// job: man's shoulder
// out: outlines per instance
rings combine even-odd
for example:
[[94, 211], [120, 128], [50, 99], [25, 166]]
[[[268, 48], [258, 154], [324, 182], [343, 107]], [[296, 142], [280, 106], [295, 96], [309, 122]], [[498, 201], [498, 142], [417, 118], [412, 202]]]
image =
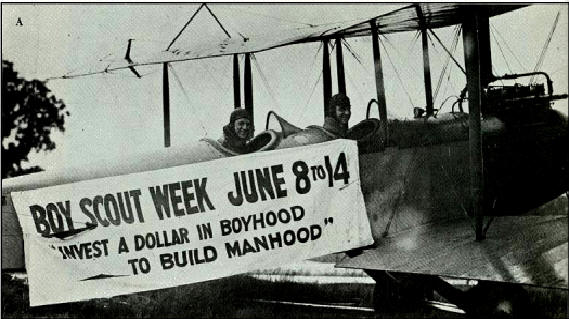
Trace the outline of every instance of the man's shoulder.
[[313, 125], [309, 126], [305, 129], [305, 133], [312, 134], [318, 134], [326, 136], [328, 138], [339, 138], [339, 135], [330, 130], [323, 126]]

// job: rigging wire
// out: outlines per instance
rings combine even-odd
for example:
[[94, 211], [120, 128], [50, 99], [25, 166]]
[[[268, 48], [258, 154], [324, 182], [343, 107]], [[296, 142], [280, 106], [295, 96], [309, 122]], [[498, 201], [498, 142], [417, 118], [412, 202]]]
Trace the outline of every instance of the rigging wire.
[[444, 45], [440, 39], [435, 33], [432, 29], [428, 29], [435, 38], [439, 43], [445, 51], [451, 58], [457, 67], [466, 75], [466, 72], [462, 66], [458, 62]]
[[406, 94], [412, 106], [415, 107], [415, 105], [412, 100], [412, 99], [403, 82], [400, 75], [391, 58], [380, 36], [378, 36], [379, 41], [383, 48], [390, 63], [393, 68], [400, 83], [402, 88]]
[[[204, 61], [197, 61], [197, 65], [206, 71], [210, 78], [213, 79], [214, 84], [218, 87], [213, 89], [218, 89], [222, 92], [225, 92], [230, 90], [230, 89], [221, 84], [221, 83], [216, 76], [215, 77], [208, 66], [208, 63], [202, 63]], [[226, 77], [227, 79], [227, 73], [225, 73]]]
[[[546, 52], [551, 41], [556, 28], [558, 23], [560, 14], [560, 10], [558, 10], [557, 14], [554, 21], [552, 28], [545, 42], [537, 62], [533, 70], [533, 72], [537, 72], [541, 69], [545, 56]], [[535, 79], [535, 75], [531, 75], [533, 76], [530, 79], [530, 83], [533, 83]]]
[[[449, 68], [448, 71], [447, 79], [445, 88], [441, 95], [445, 96], [448, 91], [449, 87], [455, 92], [459, 91], [461, 90], [457, 89], [453, 82], [450, 80], [453, 72], [454, 68]], [[461, 25], [457, 25], [456, 28], [456, 35], [455, 33], [456, 39], [455, 37], [456, 44], [454, 44], [454, 48], [452, 51], [453, 55], [455, 52], [460, 38], [461, 30]]]
[[[359, 97], [363, 100], [364, 98], [359, 86], [352, 79], [349, 72], [348, 71], [345, 75], [352, 86], [356, 90]], [[342, 43], [344, 43], [344, 47], [351, 53], [352, 53], [352, 57], [363, 67], [361, 60], [357, 57], [355, 52], [352, 52], [352, 51], [347, 42], [343, 37], [342, 39]]]
[[204, 137], [208, 135], [202, 120], [199, 114], [190, 101], [190, 99], [186, 91], [172, 65], [173, 64], [168, 64], [168, 66], [174, 76], [175, 79], [182, 91], [182, 92], [186, 99], [190, 107], [193, 114], [196, 114], [201, 127], [204, 133]]
[[304, 118], [304, 116], [308, 107], [308, 105], [312, 97], [314, 92], [317, 85], [320, 81], [322, 77], [323, 73], [323, 71], [321, 71], [312, 88], [309, 96], [303, 108], [301, 118]]
[[213, 17], [220, 27], [224, 32], [227, 36], [229, 38], [231, 38], [231, 36], [227, 30], [225, 28], [221, 22], [218, 18], [212, 11], [206, 3], [204, 3], [205, 8], [206, 8], [212, 17]]
[[362, 93], [362, 91], [359, 85], [355, 84], [358, 83], [354, 81], [350, 75], [349, 71], [348, 73], [347, 71], [346, 75], [351, 85], [356, 91], [358, 96], [359, 96], [360, 100], [365, 100], [365, 98]]
[[420, 32], [422, 31], [417, 30], [413, 39], [412, 42], [407, 49], [407, 52], [411, 52], [415, 46], [420, 36]]
[[365, 67], [362, 62], [361, 57], [353, 50], [345, 38], [343, 40], [344, 45], [348, 51], [352, 56], [359, 64], [363, 69], [367, 71]]
[[[380, 34], [379, 37], [380, 42], [383, 47], [386, 54], [401, 84], [402, 89], [403, 89], [408, 97], [410, 102], [413, 107], [415, 107], [415, 105], [412, 100], [412, 99], [403, 82], [397, 68], [396, 68], [394, 63], [390, 56], [388, 51], [385, 45], [381, 39], [381, 35], [391, 47], [399, 56], [403, 57], [403, 56], [396, 46], [392, 44], [388, 37], [384, 34]], [[405, 68], [404, 66], [403, 70], [407, 73], [407, 75], [411, 74], [412, 75], [408, 78], [413, 78], [414, 69], [412, 70], [408, 69], [411, 67]], [[407, 52], [407, 53], [408, 60], [411, 52]], [[407, 64], [404, 65], [407, 66]]]
[[[345, 44], [346, 49], [350, 52], [352, 56], [358, 63], [361, 67], [364, 72], [367, 72], [368, 70], [363, 64], [358, 54], [353, 50], [349, 44], [346, 39], [343, 39], [343, 43]], [[356, 90], [360, 99], [364, 99], [362, 92], [363, 91], [365, 91], [358, 85], [355, 84], [358, 83], [354, 81], [351, 77], [349, 72], [345, 74], [348, 78], [351, 84]]]
[[335, 48], [336, 42], [334, 41], [330, 41], [331, 43], [331, 47], [329, 51], [329, 56], [332, 56], [332, 54]]
[[452, 73], [454, 69], [452, 68], [450, 68], [448, 73], [447, 80], [447, 84], [445, 87], [445, 89], [442, 94], [444, 96], [448, 91], [449, 86], [451, 87], [454, 92], [456, 92], [460, 91], [460, 90], [456, 88], [455, 84], [451, 81], [450, 80]]
[[323, 42], [320, 42], [319, 46], [314, 56], [312, 63], [311, 68], [313, 67], [317, 59], [320, 52], [323, 48]]
[[[435, 91], [433, 99], [433, 105], [436, 100], [440, 91], [441, 85], [442, 87], [442, 82], [447, 71], [450, 64], [450, 55], [447, 57], [442, 70], [439, 77]], [[459, 36], [458, 35], [458, 27], [457, 25], [454, 29], [453, 41], [450, 52], [452, 55], [455, 52], [458, 41]], [[447, 80], [448, 81], [450, 81], [450, 70], [449, 72], [449, 76]], [[429, 35], [429, 38], [434, 45], [431, 38]], [[442, 108], [442, 103], [441, 106]]]
[[[435, 104], [436, 98], [437, 98], [441, 83], [442, 78], [443, 78], [447, 68], [447, 63], [446, 61], [442, 69], [438, 79], [437, 81], [437, 85], [435, 89], [435, 91], [432, 97], [432, 102], [434, 106]], [[436, 54], [435, 55], [437, 58], [441, 55], [433, 40], [431, 36], [427, 32], [427, 37], [432, 47]], [[447, 55], [447, 60], [448, 62], [449, 57]]]
[[447, 101], [448, 103], [448, 100], [452, 98], [456, 98], [457, 100], [461, 97], [454, 95], [450, 95], [452, 96], [448, 96], [445, 100], [444, 99], [440, 106], [438, 110], [437, 108], [437, 115], [438, 113], [442, 108]]
[[198, 8], [178, 33], [172, 40], [166, 49], [167, 52], [175, 42], [182, 34], [184, 31], [189, 25], [197, 15], [204, 6], [208, 11], [210, 15], [211, 15], [228, 38], [231, 38], [231, 35], [229, 33], [218, 18], [212, 11], [206, 3], [204, 1]]
[[[457, 89], [453, 81], [450, 81], [451, 76], [452, 72], [456, 69], [450, 67], [449, 72], [447, 79], [447, 84], [451, 84], [450, 85], [450, 86], [454, 92], [458, 92], [462, 89]], [[458, 45], [462, 31], [462, 25], [458, 25], [457, 28], [457, 38], [456, 40]], [[445, 93], [447, 88], [448, 90], [449, 85], [447, 85], [445, 88]], [[465, 81], [466, 83], [466, 78], [463, 78]]]
[[494, 32], [490, 28], [491, 33], [493, 37], [492, 37], [497, 45], [501, 53], [503, 59], [510, 73], [514, 73], [513, 72], [508, 62], [501, 45], [497, 38], [494, 34]]
[[[313, 69], [316, 62], [319, 54], [323, 47], [323, 42], [320, 42], [317, 50], [313, 57], [311, 65], [308, 69], [308, 70], [312, 70]], [[295, 104], [292, 106], [291, 113], [294, 114], [300, 114], [298, 109], [302, 108], [300, 102], [299, 104]], [[306, 102], [306, 103], [302, 109], [302, 114], [304, 114], [306, 110], [308, 103], [310, 102], [311, 96], [313, 93], [312, 91], [311, 94]], [[308, 76], [306, 76], [304, 82], [302, 86], [304, 88], [308, 86], [310, 81], [309, 80]], [[287, 54], [286, 59], [287, 57], [287, 62], [289, 62], [288, 58], [290, 57]]]
[[[367, 72], [368, 70], [364, 65], [361, 60], [361, 59], [357, 53], [353, 51], [351, 47], [348, 43], [347, 40], [343, 39], [343, 41], [347, 50], [351, 53], [352, 57], [356, 60], [364, 72]], [[358, 93], [361, 99], [363, 96], [359, 90], [358, 88], [355, 89], [358, 89]], [[349, 78], [349, 73], [346, 73], [348, 76]], [[350, 81], [353, 82], [353, 81], [351, 79], [350, 77]], [[352, 83], [352, 84], [353, 85], [355, 83]]]
[[428, 33], [427, 32], [428, 43], [430, 43], [433, 50], [435, 50], [437, 56], [441, 54], [440, 53], [432, 38], [432, 36]]
[[[316, 87], [320, 80], [323, 74], [323, 72], [321, 71], [313, 86], [309, 95], [302, 110], [301, 115], [302, 113], [301, 118], [303, 118], [311, 99]], [[317, 59], [320, 52], [323, 48], [323, 42], [320, 42], [320, 44], [314, 56], [311, 67], [308, 69], [313, 69], [314, 64], [315, 64]], [[296, 107], [295, 110], [295, 114], [299, 114], [296, 111]], [[308, 77], [306, 83], [307, 85], [308, 83]]]
[[255, 54], [251, 54], [251, 59], [254, 63], [256, 69], [259, 74], [266, 89], [269, 94], [269, 95], [277, 107], [280, 113], [281, 112], [282, 114], [282, 109], [280, 104], [278, 101], [274, 92], [270, 86], [267, 78], [264, 73], [263, 73], [259, 63], [256, 58]]
[[[492, 73], [495, 74], [499, 74], [494, 67], [493, 65], [492, 67]], [[501, 79], [499, 80], [503, 87], [504, 86], [505, 86], [503, 79]]]
[[[379, 36], [383, 36], [383, 37], [389, 46], [396, 52], [398, 56], [402, 57], [404, 56], [395, 45], [392, 44], [388, 37], [384, 34], [380, 34]], [[405, 72], [409, 74], [410, 72], [412, 75], [414, 70], [409, 70], [408, 68], [404, 68]], [[412, 52], [407, 52], [406, 56], [406, 60], [407, 60], [411, 59], [409, 57], [411, 53]], [[384, 45], [384, 47], [387, 53], [387, 50]]]
[[231, 55], [227, 55], [225, 60], [224, 63], [220, 64], [222, 65], [222, 69], [221, 74], [223, 75], [224, 79], [230, 81], [228, 82], [232, 82], [232, 74], [233, 70], [232, 68], [233, 60], [233, 56]]
[[519, 65], [521, 70], [524, 72], [528, 70], [524, 67], [524, 65], [513, 51], [508, 44], [508, 43], [505, 38], [504, 38], [496, 27], [491, 23], [490, 24], [491, 30], [493, 29], [494, 31], [502, 41], [506, 48], [511, 54], [515, 59]]
[[174, 43], [181, 35], [188, 25], [192, 22], [195, 17], [199, 12], [205, 5], [205, 3], [202, 3], [194, 13], [191, 17], [182, 28], [178, 33], [172, 40], [166, 49], [166, 51], [168, 51]]
[[[444, 76], [448, 67], [449, 60], [449, 56], [447, 55], [445, 60], [444, 65], [440, 73], [438, 78], [437, 83], [434, 94], [432, 95], [432, 99], [433, 107], [436, 103], [436, 102], [442, 83], [442, 79], [444, 79]], [[427, 37], [435, 53], [435, 57], [438, 58], [438, 62], [440, 62], [441, 56], [442, 55], [435, 44], [434, 40], [433, 40], [431, 35], [427, 33]], [[444, 57], [441, 58], [444, 59]]]

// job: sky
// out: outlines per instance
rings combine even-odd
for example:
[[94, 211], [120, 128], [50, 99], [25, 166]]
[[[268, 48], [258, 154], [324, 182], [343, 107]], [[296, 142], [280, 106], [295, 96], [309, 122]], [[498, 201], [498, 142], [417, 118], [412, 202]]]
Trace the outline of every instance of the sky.
[[[25, 78], [42, 80], [72, 72], [90, 69], [109, 59], [109, 52], [123, 57], [129, 39], [134, 39], [131, 56], [135, 61], [137, 52], [164, 50], [200, 4], [33, 4], [2, 4], [2, 58], [14, 62], [14, 69]], [[54, 167], [83, 165], [103, 157], [121, 159], [136, 153], [164, 148], [162, 101], [162, 66], [150, 66], [137, 69], [143, 75], [140, 80], [127, 70], [67, 80], [58, 79], [48, 80], [47, 85], [55, 96], [64, 100], [71, 115], [66, 121], [64, 133], [54, 132], [53, 137], [57, 145], [53, 152], [30, 154], [30, 165], [38, 165], [47, 170]], [[322, 53], [317, 42], [280, 48], [255, 54], [253, 65], [255, 120], [257, 132], [264, 130], [267, 112], [272, 110], [299, 127], [322, 123]], [[529, 72], [534, 68], [558, 12], [560, 17], [541, 69], [552, 77], [556, 93], [568, 93], [568, 31], [567, 4], [540, 4], [491, 18], [491, 39], [494, 74]], [[170, 105], [172, 146], [183, 145], [205, 137], [218, 139], [233, 107], [232, 56], [173, 63], [170, 80]], [[388, 12], [401, 6], [388, 4], [231, 4], [211, 3], [210, 7], [231, 36], [253, 36], [261, 33], [278, 35], [283, 30], [306, 27], [310, 24], [321, 24], [367, 18]], [[385, 36], [381, 45], [384, 73], [388, 116], [394, 118], [412, 117], [413, 106], [425, 106], [421, 41], [414, 31]], [[364, 119], [367, 102], [376, 96], [371, 41], [370, 37], [347, 39], [351, 50], [344, 49], [347, 89], [352, 105], [351, 126]], [[226, 36], [206, 10], [202, 10], [177, 40], [176, 45], [193, 48], [220, 41]], [[442, 112], [449, 110], [454, 98], [465, 85], [464, 75], [451, 61], [434, 102], [436, 108], [442, 107]], [[433, 92], [448, 56], [437, 42], [429, 47]], [[449, 49], [453, 40], [454, 27], [434, 30]], [[462, 37], [453, 56], [463, 65]], [[567, 100], [555, 103], [555, 108], [567, 114]], [[334, 56], [332, 51], [333, 92], [337, 93]], [[241, 56], [241, 76], [244, 62]], [[22, 25], [16, 24], [20, 17]]]

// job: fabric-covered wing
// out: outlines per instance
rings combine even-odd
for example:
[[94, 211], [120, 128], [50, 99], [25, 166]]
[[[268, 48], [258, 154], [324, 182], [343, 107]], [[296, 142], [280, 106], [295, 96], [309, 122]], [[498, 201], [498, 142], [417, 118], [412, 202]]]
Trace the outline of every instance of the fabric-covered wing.
[[384, 239], [373, 248], [367, 249], [354, 257], [345, 259], [336, 266], [340, 267], [389, 270], [399, 272], [441, 275], [469, 279], [498, 281], [527, 284], [556, 288], [568, 289], [568, 239], [567, 216], [510, 216], [497, 217], [489, 228], [486, 239], [480, 242], [474, 241], [471, 219], [466, 218], [429, 224], [404, 231]]
[[[380, 33], [386, 34], [400, 32], [418, 30], [422, 29], [422, 23], [419, 18], [418, 11], [422, 14], [426, 28], [431, 29], [442, 28], [461, 23], [462, 16], [467, 15], [475, 7], [487, 12], [489, 17], [495, 16], [515, 10], [525, 6], [521, 5], [477, 5], [450, 3], [423, 3], [419, 4], [407, 6], [380, 16], [373, 18]], [[348, 28], [342, 29], [338, 34], [342, 36], [364, 36], [372, 34], [369, 21], [363, 21]]]
[[[68, 78], [103, 73], [140, 66], [160, 64], [167, 62], [173, 62], [218, 57], [226, 55], [261, 52], [283, 46], [295, 44], [319, 41], [326, 38], [366, 36], [371, 35], [371, 28], [370, 21], [374, 20], [379, 32], [385, 34], [422, 29], [418, 12], [424, 17], [425, 26], [432, 29], [446, 27], [460, 23], [461, 17], [474, 7], [467, 4], [424, 3], [415, 5], [406, 6], [388, 13], [368, 18], [364, 20], [322, 25], [283, 31], [278, 34], [269, 34], [253, 36], [246, 38], [230, 38], [206, 47], [194, 48], [175, 47], [169, 50], [151, 53], [137, 51], [134, 44], [128, 59], [123, 58], [124, 52], [117, 53], [114, 59], [102, 67], [98, 66], [86, 71], [67, 74], [57, 78]], [[494, 16], [515, 10], [524, 6], [518, 5], [478, 5], [483, 10], [487, 10], [488, 16]]]

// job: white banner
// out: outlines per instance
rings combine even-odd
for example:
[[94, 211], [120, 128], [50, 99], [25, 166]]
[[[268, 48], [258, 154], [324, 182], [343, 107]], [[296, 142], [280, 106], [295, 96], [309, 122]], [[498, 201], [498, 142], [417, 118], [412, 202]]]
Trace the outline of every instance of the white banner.
[[338, 140], [304, 147], [259, 153], [121, 176], [91, 180], [12, 194], [13, 201], [24, 233], [31, 306], [68, 302], [125, 294], [203, 281], [263, 268], [273, 267], [326, 254], [368, 245], [373, 242], [360, 185], [357, 145], [354, 141]]

